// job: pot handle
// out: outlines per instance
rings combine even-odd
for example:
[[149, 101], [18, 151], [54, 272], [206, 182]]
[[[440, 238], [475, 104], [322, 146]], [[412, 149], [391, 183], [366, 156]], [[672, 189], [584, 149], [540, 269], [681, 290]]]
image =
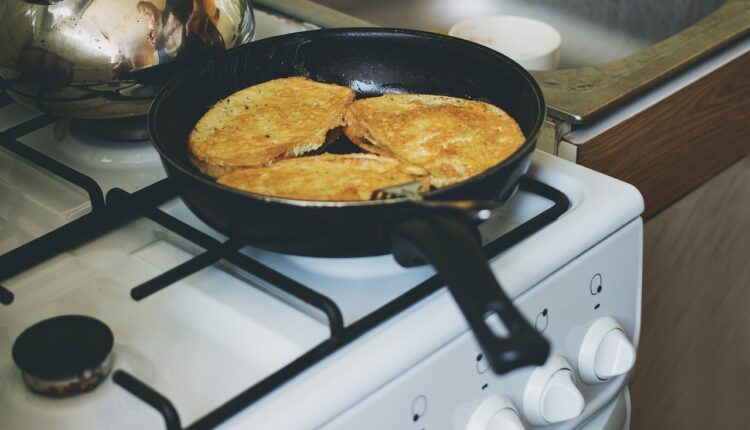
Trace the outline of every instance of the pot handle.
[[[434, 266], [451, 293], [468, 322], [490, 365], [496, 373], [501, 374], [526, 365], [541, 365], [546, 361], [550, 348], [548, 341], [528, 323], [504, 292], [491, 270], [479, 242], [478, 232], [465, 221], [457, 216], [436, 211], [393, 221], [388, 227], [393, 253], [399, 264], [408, 267], [429, 262]], [[488, 324], [486, 317], [494, 313], [501, 320], [507, 332], [505, 336], [498, 335]]]
[[24, 0], [28, 3], [30, 3], [40, 5], [53, 5], [63, 0]]

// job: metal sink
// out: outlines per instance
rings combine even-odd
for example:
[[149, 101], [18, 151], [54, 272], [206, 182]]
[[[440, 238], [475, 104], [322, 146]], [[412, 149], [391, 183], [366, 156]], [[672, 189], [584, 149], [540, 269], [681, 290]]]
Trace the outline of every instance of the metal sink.
[[587, 123], [621, 102], [750, 32], [750, 0], [567, 0], [314, 0], [255, 0], [259, 3], [324, 27], [341, 26], [378, 25], [446, 32], [453, 23], [468, 17], [493, 14], [509, 14], [533, 17], [547, 22], [557, 28], [562, 37], [561, 64], [558, 70], [532, 72], [542, 88], [549, 107], [549, 114], [559, 120], [574, 124]]
[[726, 0], [675, 0], [660, 2], [649, 0], [618, 1], [614, 0], [464, 0], [460, 1], [450, 0], [315, 0], [319, 3], [381, 26], [410, 28], [445, 33], [457, 21], [470, 17], [503, 14], [531, 17], [547, 22], [557, 29], [562, 35], [561, 60], [560, 68], [574, 68], [601, 64], [625, 57], [648, 47], [684, 29], [717, 9]]

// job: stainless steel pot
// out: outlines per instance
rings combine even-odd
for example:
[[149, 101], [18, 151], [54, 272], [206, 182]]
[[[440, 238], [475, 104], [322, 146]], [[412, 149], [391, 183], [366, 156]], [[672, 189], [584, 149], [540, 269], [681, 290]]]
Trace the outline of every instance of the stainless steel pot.
[[251, 41], [254, 31], [254, 18], [249, 0], [4, 0], [0, 2], [0, 85], [10, 97], [48, 112], [67, 117], [92, 119], [119, 118], [145, 115], [152, 98], [161, 86], [177, 72], [199, 58]]

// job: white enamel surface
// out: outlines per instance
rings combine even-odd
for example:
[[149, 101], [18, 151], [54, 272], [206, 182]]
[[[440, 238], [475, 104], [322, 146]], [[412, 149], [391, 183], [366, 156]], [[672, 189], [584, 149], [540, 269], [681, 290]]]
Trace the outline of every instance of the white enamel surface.
[[636, 356], [635, 348], [628, 337], [626, 331], [618, 321], [610, 316], [604, 316], [593, 323], [587, 331], [581, 344], [578, 356], [578, 365], [581, 378], [586, 384], [597, 384], [602, 383], [616, 376], [629, 372], [634, 365]]
[[[322, 426], [325, 430], [340, 429], [377, 430], [385, 428], [446, 428], [463, 430], [473, 412], [486, 397], [492, 394], [506, 395], [517, 405], [523, 405], [523, 390], [534, 367], [526, 367], [502, 376], [495, 375], [476, 361], [480, 350], [455, 303], [445, 289], [440, 291], [346, 348], [299, 377], [291, 384], [273, 393], [226, 423], [227, 428], [301, 428]], [[636, 219], [551, 275], [515, 300], [526, 318], [533, 321], [546, 308], [549, 321], [543, 333], [552, 343], [552, 354], [563, 356], [570, 363], [575, 363], [579, 347], [588, 327], [604, 313], [614, 314], [629, 332], [638, 334], [640, 321], [640, 275], [642, 223]], [[578, 385], [587, 402], [581, 416], [550, 428], [575, 429], [615, 398], [628, 381], [625, 375], [596, 386]], [[414, 424], [410, 406], [414, 399], [423, 395], [428, 399], [428, 412]], [[602, 274], [604, 289], [596, 295], [590, 294], [589, 281], [595, 273]]]
[[[81, 189], [74, 185], [61, 180], [57, 176], [0, 147], [0, 255], [20, 246], [90, 212], [89, 196]], [[15, 103], [0, 107], [0, 132], [40, 115], [39, 111], [21, 104]]]
[[88, 196], [83, 190], [71, 184], [61, 180], [56, 176], [42, 168], [29, 164], [26, 160], [3, 148], [0, 148], [0, 255], [18, 247], [90, 212], [91, 207]]
[[[0, 424], [3, 429], [13, 430], [54, 428], [68, 430], [92, 428], [100, 429], [157, 428], [163, 420], [156, 412], [136, 399], [131, 397], [109, 379], [105, 380], [95, 391], [64, 399], [47, 398], [30, 392], [24, 385], [21, 375], [11, 362], [3, 362], [0, 366]], [[155, 370], [152, 363], [142, 354], [133, 348], [116, 343], [113, 352], [118, 368], [143, 377], [153, 377]]]
[[571, 201], [571, 209], [554, 223], [510, 249], [491, 262], [491, 267], [508, 295], [516, 297], [589, 248], [639, 216], [643, 209], [643, 199], [635, 187], [581, 166], [566, 161], [537, 150], [528, 173], [533, 177], [552, 185], [566, 194]]
[[17, 103], [13, 103], [0, 107], [0, 131], [4, 131], [27, 120], [29, 120], [41, 114], [39, 111], [31, 107]]
[[19, 138], [18, 140], [52, 158], [77, 170], [96, 180], [104, 194], [114, 187], [122, 188], [129, 192], [134, 192], [167, 177], [159, 158], [150, 141], [117, 141], [107, 140], [84, 134], [71, 128], [66, 120], [61, 120]]
[[529, 70], [546, 70], [555, 69], [559, 63], [560, 55], [561, 36], [558, 31], [547, 23], [533, 19], [524, 17], [507, 15], [497, 15], [472, 18], [458, 22], [450, 28], [449, 35], [469, 40], [486, 46], [508, 56]]

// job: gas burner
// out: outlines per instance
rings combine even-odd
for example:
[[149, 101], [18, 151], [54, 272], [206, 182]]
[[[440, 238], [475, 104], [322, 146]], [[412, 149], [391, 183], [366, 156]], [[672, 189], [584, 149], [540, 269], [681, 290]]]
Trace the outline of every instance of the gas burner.
[[22, 372], [23, 379], [28, 388], [39, 394], [51, 397], [66, 397], [93, 390], [107, 377], [112, 367], [111, 353], [114, 341], [112, 332], [103, 322], [87, 316], [75, 315], [66, 315], [43, 320], [26, 329], [14, 342], [12, 353], [13, 359]]
[[119, 141], [134, 141], [147, 140], [149, 137], [147, 128], [146, 117], [138, 117], [107, 119], [92, 120], [78, 119], [72, 119], [70, 125], [73, 130], [92, 136], [104, 139]]

